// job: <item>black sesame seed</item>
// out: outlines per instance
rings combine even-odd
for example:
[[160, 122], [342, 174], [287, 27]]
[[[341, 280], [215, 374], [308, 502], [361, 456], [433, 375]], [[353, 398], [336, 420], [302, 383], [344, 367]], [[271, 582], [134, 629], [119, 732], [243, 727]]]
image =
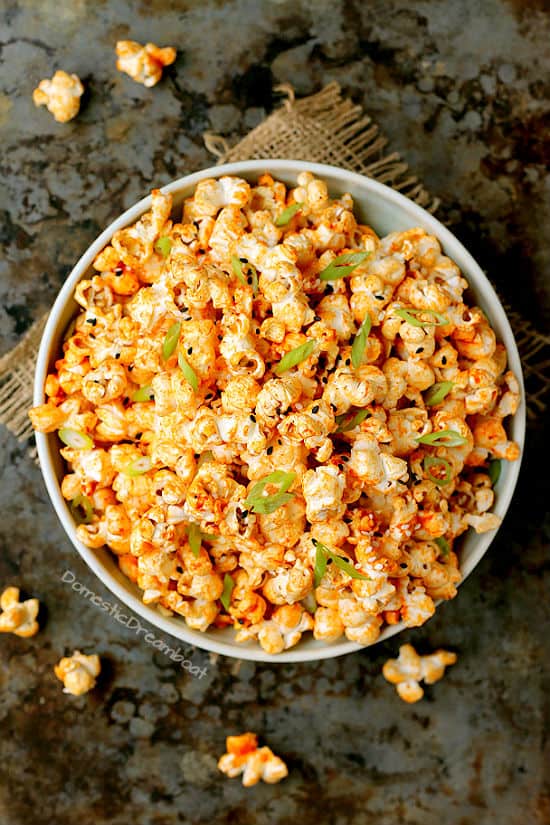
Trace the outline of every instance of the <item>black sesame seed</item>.
[[253, 281], [252, 276], [248, 276], [247, 279], [247, 283], [248, 285], [252, 285]]
[[132, 372], [134, 368], [134, 366], [132, 365], [127, 366], [128, 372]]
[[345, 364], [346, 366], [350, 366], [351, 362], [351, 359], [347, 358], [349, 359], [346, 359]]
[[141, 439], [141, 438], [143, 434], [142, 432], [138, 432], [137, 434], [136, 432], [135, 439], [137, 440]]
[[315, 405], [312, 409], [312, 413], [315, 414], [319, 412], [319, 405]]
[[250, 420], [254, 423], [256, 423], [256, 416], [254, 414], [250, 414]]
[[348, 462], [349, 460], [349, 456], [345, 455], [343, 455], [342, 457], [341, 455], [341, 460], [345, 462]]
[[424, 348], [422, 347], [420, 347], [416, 349], [416, 354], [418, 354], [424, 351]]
[[317, 544], [317, 540], [314, 538], [311, 539], [311, 540], [314, 546], [315, 545]]
[[119, 276], [120, 275], [122, 274], [123, 270], [123, 268], [119, 266], [117, 266], [114, 271], [115, 275]]
[[341, 463], [339, 464], [338, 465], [338, 469], [341, 471], [345, 470], [344, 469], [344, 465]]
[[242, 258], [238, 259], [240, 260], [240, 262], [245, 264], [248, 263], [248, 259], [240, 257]]
[[442, 364], [445, 365], [446, 365], [447, 361], [446, 357], [444, 355], [441, 360]]
[[333, 561], [330, 557], [328, 560], [327, 558], [327, 565], [329, 565], [333, 563]]
[[241, 514], [242, 518], [246, 518], [248, 516], [249, 512], [248, 510], [243, 510]]
[[314, 321], [317, 322], [321, 321], [321, 317], [317, 315], [314, 316]]
[[187, 306], [182, 306], [181, 309], [181, 311], [185, 313], [189, 311]]
[[328, 382], [328, 378], [325, 376], [323, 376], [321, 380], [323, 384], [326, 384]]
[[86, 323], [91, 324], [89, 325], [95, 326], [97, 323], [97, 319], [93, 318], [95, 319], [86, 319]]
[[120, 353], [116, 353], [115, 355], [115, 359], [118, 360], [120, 357]]
[[334, 290], [332, 286], [329, 284], [328, 284], [325, 289], [325, 292], [328, 294], [332, 294]]
[[406, 569], [408, 565], [405, 563], [400, 563], [400, 565], [399, 565], [401, 569]]
[[272, 455], [273, 451], [273, 446], [269, 446], [266, 451], [267, 453], [267, 455]]
[[242, 618], [238, 618], [237, 621], [240, 625], [244, 624], [245, 622], [246, 621]]
[[191, 345], [190, 347], [188, 347], [187, 352], [190, 356], [191, 355], [193, 351], [193, 347]]
[[376, 300], [384, 300], [384, 296], [382, 295], [376, 295], [374, 296]]

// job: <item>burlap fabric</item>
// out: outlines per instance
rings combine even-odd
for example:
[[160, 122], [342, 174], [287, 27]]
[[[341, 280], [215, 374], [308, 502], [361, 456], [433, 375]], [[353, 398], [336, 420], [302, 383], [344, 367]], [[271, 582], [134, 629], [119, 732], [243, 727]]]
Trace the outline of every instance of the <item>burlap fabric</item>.
[[[332, 83], [320, 92], [297, 101], [290, 86], [277, 87], [285, 97], [284, 104], [232, 148], [221, 136], [205, 134], [205, 145], [218, 159], [218, 163], [250, 159], [287, 158], [332, 164], [369, 176], [401, 192], [431, 212], [436, 212], [439, 201], [427, 191], [396, 152], [384, 152], [387, 142], [377, 126], [356, 104], [342, 98], [337, 83]], [[20, 442], [26, 441], [33, 435], [27, 412], [32, 405], [34, 371], [37, 352], [46, 317], [35, 323], [16, 347], [0, 359], [0, 422], [9, 428]], [[528, 414], [533, 417], [543, 413], [550, 382], [545, 373], [550, 363], [550, 336], [539, 333], [527, 320], [507, 308], [522, 360], [526, 384]]]

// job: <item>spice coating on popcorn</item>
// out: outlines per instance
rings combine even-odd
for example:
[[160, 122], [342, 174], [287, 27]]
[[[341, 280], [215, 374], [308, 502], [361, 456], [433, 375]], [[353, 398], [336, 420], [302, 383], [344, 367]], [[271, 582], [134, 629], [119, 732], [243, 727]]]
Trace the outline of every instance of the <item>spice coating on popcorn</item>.
[[51, 79], [42, 79], [38, 86], [33, 92], [33, 101], [37, 107], [45, 105], [57, 122], [64, 123], [76, 117], [80, 108], [80, 99], [84, 92], [84, 88], [77, 74], [69, 74], [62, 70], [57, 70]]
[[[421, 625], [435, 612], [435, 600], [453, 598], [461, 577], [454, 541], [471, 526], [479, 533], [498, 527], [489, 465], [492, 460], [516, 460], [520, 448], [506, 436], [504, 421], [519, 405], [519, 387], [484, 313], [462, 300], [467, 282], [433, 236], [418, 228], [378, 238], [372, 229], [357, 222], [349, 193], [331, 200], [323, 181], [301, 172], [294, 190], [264, 174], [255, 186], [234, 176], [202, 181], [174, 220], [170, 195], [153, 190], [151, 209], [134, 225], [118, 231], [93, 264], [97, 273], [78, 284], [74, 296], [82, 309], [46, 384], [47, 403], [30, 412], [36, 430], [64, 432], [62, 454], [69, 468], [61, 490], [79, 517], [78, 536], [89, 547], [109, 546], [117, 556], [121, 568], [144, 592], [144, 601], [182, 616], [192, 629], [234, 626], [237, 641], [255, 639], [270, 654], [295, 646], [305, 632], [327, 642], [343, 637], [361, 644], [372, 644], [387, 624]], [[320, 543], [331, 551], [320, 581], [314, 575]]]
[[218, 763], [219, 770], [231, 778], [242, 775], [242, 784], [246, 787], [253, 786], [261, 780], [267, 783], [272, 784], [279, 782], [288, 775], [288, 768], [282, 759], [274, 754], [269, 747], [265, 746], [259, 748], [256, 734], [248, 732], [240, 735], [227, 737], [226, 742], [227, 751], [220, 759]]

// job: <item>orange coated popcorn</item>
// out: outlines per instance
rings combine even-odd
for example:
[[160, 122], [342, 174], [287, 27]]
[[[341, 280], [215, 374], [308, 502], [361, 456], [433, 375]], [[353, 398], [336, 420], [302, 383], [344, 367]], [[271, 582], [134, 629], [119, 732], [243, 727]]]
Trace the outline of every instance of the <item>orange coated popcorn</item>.
[[[304, 171], [292, 188], [266, 174], [254, 183], [232, 176], [201, 180], [182, 206], [174, 209], [170, 194], [153, 189], [150, 208], [137, 222], [114, 233], [74, 292], [79, 311], [46, 384], [47, 402], [29, 411], [35, 429], [58, 434], [67, 471], [60, 487], [76, 518], [78, 539], [91, 548], [110, 547], [122, 571], [142, 590], [144, 603], [179, 616], [196, 631], [230, 626], [238, 643], [259, 644], [269, 656], [284, 652], [308, 636], [326, 644], [344, 638], [361, 645], [373, 644], [387, 625], [420, 626], [434, 614], [437, 600], [454, 598], [461, 579], [458, 538], [470, 528], [480, 533], [497, 528], [500, 519], [493, 511], [498, 463], [517, 459], [520, 448], [506, 436], [506, 419], [518, 410], [519, 386], [481, 308], [464, 301], [467, 282], [435, 238], [419, 227], [378, 238], [371, 228], [357, 222], [351, 195], [330, 196], [325, 182]], [[149, 49], [126, 43], [118, 47], [138, 65]], [[139, 64], [141, 81], [159, 79]]]
[[242, 783], [246, 788], [256, 784], [261, 780], [270, 784], [278, 782], [288, 775], [288, 770], [284, 762], [266, 746], [259, 748], [256, 734], [247, 732], [241, 735], [227, 737], [226, 742], [227, 753], [222, 756], [218, 763], [219, 770], [232, 778], [242, 774], [243, 776]]

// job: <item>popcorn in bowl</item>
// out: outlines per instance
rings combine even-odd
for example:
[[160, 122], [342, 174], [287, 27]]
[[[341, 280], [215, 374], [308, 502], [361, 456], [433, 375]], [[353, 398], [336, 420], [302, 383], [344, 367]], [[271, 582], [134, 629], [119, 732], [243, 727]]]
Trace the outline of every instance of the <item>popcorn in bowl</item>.
[[268, 652], [286, 651], [311, 631], [319, 641], [347, 640], [370, 645], [389, 624], [420, 625], [434, 613], [436, 600], [453, 598], [461, 577], [454, 542], [470, 526], [479, 531], [494, 529], [499, 520], [491, 511], [499, 462], [518, 458], [520, 448], [508, 439], [502, 422], [516, 411], [520, 395], [515, 377], [506, 367], [506, 353], [480, 309], [464, 302], [465, 278], [432, 237], [419, 227], [379, 238], [371, 228], [358, 222], [350, 194], [331, 200], [323, 181], [304, 171], [293, 190], [266, 174], [254, 184], [232, 176], [202, 180], [175, 221], [170, 195], [154, 190], [151, 209], [133, 225], [118, 231], [94, 262], [96, 273], [78, 284], [74, 295], [81, 308], [46, 384], [47, 403], [30, 411], [34, 427], [42, 432], [58, 432], [67, 469], [61, 488], [78, 524], [77, 535], [88, 548], [110, 547], [122, 571], [143, 590], [144, 602], [181, 616], [194, 630], [234, 627], [236, 641], [255, 640]]

